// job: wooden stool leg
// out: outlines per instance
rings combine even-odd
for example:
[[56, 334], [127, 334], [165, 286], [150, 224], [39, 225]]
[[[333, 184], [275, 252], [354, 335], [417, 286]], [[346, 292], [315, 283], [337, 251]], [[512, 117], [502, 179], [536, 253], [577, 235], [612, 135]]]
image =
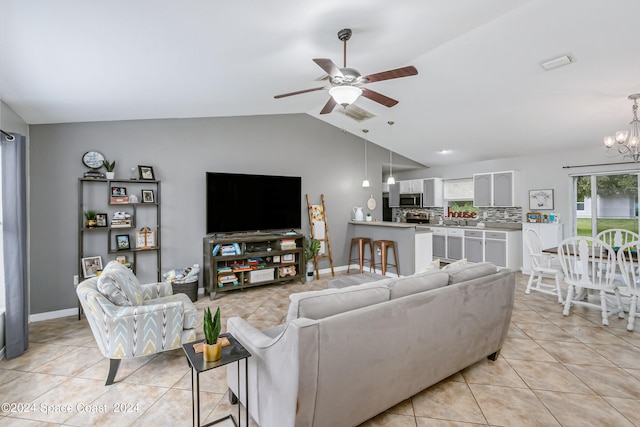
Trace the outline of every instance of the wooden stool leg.
[[385, 276], [386, 274], [387, 251], [387, 246], [383, 243], [382, 242], [381, 249], [381, 261], [382, 275]]
[[351, 260], [352, 255], [353, 241], [351, 241], [349, 252], [348, 262], [348, 266], [347, 273], [349, 273], [350, 266]]
[[359, 243], [359, 263], [360, 271], [361, 275], [363, 273], [364, 253], [364, 243], [365, 243], [363, 239], [360, 239], [358, 243]]
[[370, 259], [370, 273], [373, 268], [373, 272], [375, 273], [374, 256], [374, 251], [373, 244], [370, 240], [369, 242], [370, 250], [371, 254]]

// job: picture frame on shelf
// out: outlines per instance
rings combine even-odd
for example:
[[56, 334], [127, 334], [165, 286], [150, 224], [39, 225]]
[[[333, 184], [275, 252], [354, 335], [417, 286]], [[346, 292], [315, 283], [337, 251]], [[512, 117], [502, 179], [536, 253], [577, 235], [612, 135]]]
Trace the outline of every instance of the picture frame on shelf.
[[541, 223], [542, 221], [542, 216], [540, 212], [527, 212], [527, 223]]
[[142, 193], [142, 203], [155, 203], [155, 195], [153, 190], [144, 190], [143, 188]]
[[120, 250], [129, 250], [130, 248], [130, 244], [129, 235], [116, 235], [116, 241], [117, 249]]
[[153, 167], [149, 166], [138, 165], [139, 179], [142, 180], [155, 180], [155, 176], [154, 172]]
[[136, 232], [136, 249], [151, 249], [155, 248], [155, 232], [147, 227], [142, 227], [142, 229]]
[[529, 210], [549, 210], [554, 209], [554, 198], [553, 189], [543, 189], [539, 190], [529, 190]]
[[117, 187], [113, 186], [115, 187], [111, 187], [111, 196], [126, 196], [127, 194], [127, 192], [126, 187]]
[[103, 268], [101, 256], [95, 256], [91, 257], [83, 257], [81, 260], [83, 276], [85, 279], [98, 276], [98, 272], [101, 272]]
[[107, 227], [107, 213], [97, 213], [96, 216], [96, 226], [99, 227]]

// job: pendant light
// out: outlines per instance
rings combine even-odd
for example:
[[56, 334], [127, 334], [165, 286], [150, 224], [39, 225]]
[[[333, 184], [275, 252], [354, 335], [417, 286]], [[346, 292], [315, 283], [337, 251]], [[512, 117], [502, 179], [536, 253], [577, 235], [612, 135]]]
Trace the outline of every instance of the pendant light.
[[367, 170], [367, 143], [366, 134], [368, 133], [368, 129], [364, 129], [361, 131], [365, 134], [364, 143], [364, 152], [365, 156], [364, 165], [364, 179], [362, 183], [362, 187], [365, 188], [371, 187], [368, 179]]
[[[395, 178], [393, 177], [392, 166], [392, 152], [390, 148], [389, 152], [390, 156], [390, 174], [387, 181], [387, 184], [391, 185], [395, 184]], [[390, 129], [390, 135], [392, 135], [391, 131], [391, 127], [394, 123], [394, 121], [388, 121], [388, 122]], [[393, 138], [390, 138], [390, 143], [392, 139]]]

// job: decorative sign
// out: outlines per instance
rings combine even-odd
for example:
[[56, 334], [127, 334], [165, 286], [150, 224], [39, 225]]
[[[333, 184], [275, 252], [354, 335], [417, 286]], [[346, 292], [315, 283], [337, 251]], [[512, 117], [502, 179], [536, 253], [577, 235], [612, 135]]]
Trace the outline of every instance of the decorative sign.
[[143, 227], [141, 230], [136, 232], [136, 249], [150, 249], [155, 248], [155, 232], [147, 227]]

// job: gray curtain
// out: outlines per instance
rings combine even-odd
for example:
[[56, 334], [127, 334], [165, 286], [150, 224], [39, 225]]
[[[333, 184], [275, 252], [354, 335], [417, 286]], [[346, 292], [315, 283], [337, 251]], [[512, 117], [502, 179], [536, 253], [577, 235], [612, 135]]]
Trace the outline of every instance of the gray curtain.
[[24, 136], [17, 134], [12, 134], [14, 140], [8, 140], [7, 136], [2, 134], [1, 144], [2, 156], [2, 199], [4, 267], [6, 303], [6, 344], [5, 355], [9, 359], [22, 355], [28, 347], [28, 314], [27, 251], [26, 177], [26, 140]]

